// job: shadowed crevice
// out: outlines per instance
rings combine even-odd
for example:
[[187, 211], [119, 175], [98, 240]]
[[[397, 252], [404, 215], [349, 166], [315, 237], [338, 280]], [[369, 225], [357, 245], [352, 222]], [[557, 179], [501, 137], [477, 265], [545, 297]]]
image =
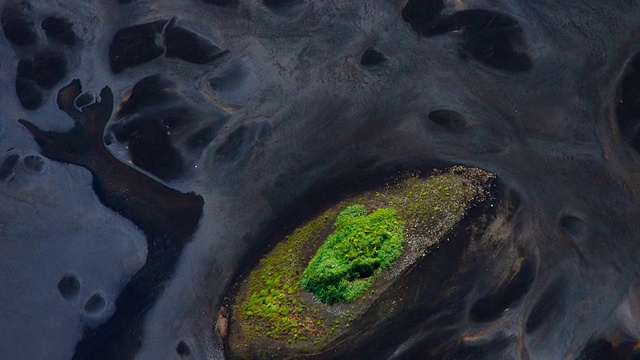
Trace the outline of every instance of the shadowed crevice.
[[476, 322], [488, 322], [499, 318], [505, 310], [522, 298], [529, 290], [535, 278], [536, 272], [536, 268], [533, 262], [528, 259], [524, 259], [515, 273], [494, 291], [487, 296], [476, 301], [471, 308], [470, 313], [470, 318]]
[[634, 348], [634, 344], [629, 342], [618, 344], [613, 344], [603, 339], [599, 339], [590, 342], [581, 352], [577, 360], [627, 360], [632, 359]]
[[458, 112], [453, 110], [444, 109], [432, 110], [434, 111], [429, 112], [428, 117], [429, 120], [445, 129], [455, 132], [463, 130], [466, 126], [466, 122], [465, 118], [462, 114]]
[[363, 67], [371, 69], [372, 68], [383, 63], [387, 60], [386, 56], [377, 49], [373, 47], [368, 47], [362, 55], [361, 58], [360, 63]]
[[158, 43], [158, 39], [163, 28], [167, 22], [166, 20], [160, 20], [158, 21], [126, 27], [122, 28], [115, 33], [109, 49], [109, 54], [110, 66], [113, 73], [117, 74], [122, 72], [127, 68], [135, 67], [150, 61], [162, 55], [164, 50]]
[[30, 19], [21, 11], [16, 7], [8, 5], [3, 9], [0, 15], [0, 21], [5, 37], [12, 43], [19, 46], [32, 44], [37, 41], [37, 35], [34, 29], [34, 22]]
[[45, 32], [47, 37], [52, 40], [66, 45], [73, 46], [77, 43], [77, 38], [75, 33], [73, 30], [72, 25], [67, 19], [56, 17], [51, 16], [45, 18], [41, 23], [41, 27]]
[[560, 320], [565, 306], [565, 291], [567, 285], [564, 278], [559, 278], [552, 282], [540, 297], [533, 307], [527, 319], [526, 326], [526, 333], [531, 334], [546, 324], [555, 323]]
[[217, 6], [226, 7], [237, 7], [240, 1], [236, 0], [201, 0], [205, 3]]
[[618, 127], [623, 138], [626, 143], [637, 152], [640, 152], [640, 53], [634, 55], [628, 62], [624, 70], [618, 86], [614, 103]]
[[4, 156], [0, 164], [0, 181], [8, 179], [15, 173], [14, 169], [20, 157], [19, 155], [14, 153], [9, 154]]
[[517, 20], [504, 14], [482, 9], [472, 9], [459, 11], [450, 16], [441, 16], [444, 6], [444, 2], [440, 0], [410, 0], [402, 10], [402, 18], [410, 24], [413, 30], [422, 36], [429, 37], [451, 33], [459, 36], [461, 40], [461, 49], [464, 56], [468, 55], [482, 65], [498, 70], [509, 72], [523, 72], [531, 70], [533, 66], [533, 62], [527, 53], [522, 30]]
[[408, 22], [411, 26], [413, 30], [419, 34], [426, 36], [432, 35], [436, 33], [434, 29], [436, 28], [440, 14], [444, 8], [444, 0], [409, 0], [403, 9], [401, 14], [404, 21]]
[[228, 53], [212, 43], [204, 37], [189, 30], [170, 24], [165, 31], [166, 57], [175, 57], [194, 64], [206, 64], [211, 62]]

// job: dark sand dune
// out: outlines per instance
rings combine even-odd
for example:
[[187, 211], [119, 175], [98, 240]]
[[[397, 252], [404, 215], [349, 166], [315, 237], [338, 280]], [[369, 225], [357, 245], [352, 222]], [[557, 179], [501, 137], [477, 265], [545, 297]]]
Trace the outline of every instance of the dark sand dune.
[[[491, 220], [473, 236], [463, 232], [422, 261], [400, 283], [402, 311], [388, 320], [376, 321], [375, 312], [356, 327], [353, 337], [317, 358], [476, 359], [630, 359], [640, 338], [640, 223], [640, 75], [640, 6], [631, 1], [507, 1], [383, 0], [361, 1], [262, 0], [88, 1], [0, 0], [0, 273], [0, 355], [12, 359], [223, 359], [225, 343], [215, 327], [219, 309], [236, 274], [251, 266], [272, 242], [343, 196], [374, 187], [398, 172], [461, 164], [482, 168], [499, 175], [494, 207], [484, 210]], [[386, 310], [383, 300], [374, 311]]]

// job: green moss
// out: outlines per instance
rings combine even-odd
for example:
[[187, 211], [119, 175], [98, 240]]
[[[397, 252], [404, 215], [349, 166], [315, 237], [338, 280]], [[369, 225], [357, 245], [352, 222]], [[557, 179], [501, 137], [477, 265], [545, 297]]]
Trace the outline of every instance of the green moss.
[[463, 218], [467, 210], [474, 202], [474, 196], [478, 196], [478, 188], [470, 184], [468, 179], [464, 177], [451, 172], [447, 172], [426, 178], [411, 177], [406, 180], [407, 195], [403, 197], [392, 197], [391, 201], [393, 208], [397, 209], [398, 215], [407, 221], [407, 228], [418, 234], [430, 230], [438, 234], [443, 234], [448, 231], [459, 221]]
[[293, 234], [284, 241], [276, 246], [269, 256], [262, 259], [258, 268], [249, 279], [246, 291], [241, 295], [245, 299], [234, 310], [245, 318], [244, 328], [250, 338], [264, 335], [276, 339], [295, 341], [299, 338], [307, 338], [317, 333], [320, 326], [318, 322], [308, 311], [299, 293], [301, 287], [303, 260], [303, 250], [309, 239], [320, 234], [330, 222], [334, 220], [336, 216], [335, 211], [329, 211], [322, 216], [303, 227], [295, 230]]
[[360, 205], [351, 205], [341, 212], [334, 224], [336, 229], [318, 251], [305, 270], [302, 282], [302, 287], [316, 295], [322, 302], [330, 304], [337, 302], [353, 302], [370, 288], [377, 275], [382, 271], [392, 266], [396, 258], [400, 255], [405, 238], [403, 233], [404, 221], [399, 218], [395, 210], [391, 208], [378, 210], [368, 216], [365, 206]]

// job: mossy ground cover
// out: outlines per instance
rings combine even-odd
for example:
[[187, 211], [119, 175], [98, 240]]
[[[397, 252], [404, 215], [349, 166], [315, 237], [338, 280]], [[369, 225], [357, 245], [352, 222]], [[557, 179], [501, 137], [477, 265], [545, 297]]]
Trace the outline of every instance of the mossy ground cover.
[[302, 288], [313, 293], [324, 303], [331, 304], [342, 301], [351, 303], [368, 290], [379, 273], [391, 267], [402, 250], [402, 246], [405, 240], [404, 231], [404, 223], [394, 209], [381, 209], [369, 214], [364, 206], [357, 204], [348, 207], [340, 213], [334, 224], [335, 231], [320, 248], [305, 270], [301, 284]]
[[235, 307], [234, 312], [242, 315], [246, 321], [243, 330], [249, 338], [265, 336], [288, 343], [307, 340], [313, 337], [317, 337], [323, 325], [307, 308], [304, 300], [300, 295], [302, 276], [302, 271], [308, 260], [305, 255], [305, 249], [310, 239], [319, 237], [328, 224], [334, 221], [337, 214], [333, 211], [329, 210], [322, 216], [297, 229], [282, 243], [275, 247], [269, 255], [261, 260], [258, 269], [252, 273], [246, 283], [244, 291], [239, 294], [240, 305]]
[[241, 358], [257, 358], [261, 352], [269, 353], [269, 358], [276, 353], [316, 352], [327, 346], [332, 340], [350, 329], [357, 319], [386, 287], [430, 248], [438, 243], [464, 216], [470, 207], [486, 198], [488, 191], [487, 184], [492, 175], [478, 169], [455, 167], [447, 171], [424, 177], [410, 173], [375, 191], [366, 192], [340, 202], [316, 218], [296, 230], [272, 249], [241, 284], [232, 304], [230, 342], [232, 353]]

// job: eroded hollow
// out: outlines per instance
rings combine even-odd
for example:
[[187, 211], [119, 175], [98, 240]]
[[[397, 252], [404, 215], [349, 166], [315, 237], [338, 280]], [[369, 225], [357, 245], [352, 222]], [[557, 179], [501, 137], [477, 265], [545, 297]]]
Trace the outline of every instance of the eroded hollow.
[[559, 224], [560, 228], [568, 234], [575, 238], [579, 238], [584, 236], [588, 232], [587, 225], [583, 220], [576, 216], [570, 215], [564, 215], [560, 217]]
[[66, 76], [68, 71], [67, 66], [67, 60], [63, 54], [56, 52], [44, 52], [37, 55], [32, 59], [24, 59], [19, 61], [17, 71], [18, 78], [35, 81], [34, 82], [39, 86], [46, 89], [51, 89], [62, 80]]
[[243, 84], [248, 77], [248, 71], [240, 61], [234, 61], [227, 65], [225, 69], [215, 76], [210, 79], [209, 82], [210, 87], [215, 91], [222, 92], [236, 89]]
[[526, 332], [529, 334], [534, 332], [546, 324], [553, 323], [560, 320], [565, 304], [565, 293], [566, 285], [565, 279], [561, 278], [553, 281], [539, 298], [533, 307], [527, 319], [526, 326]]
[[25, 168], [30, 173], [35, 174], [39, 174], [43, 172], [45, 164], [45, 160], [41, 156], [37, 155], [27, 155], [22, 158], [22, 163]]
[[444, 8], [444, 0], [409, 0], [403, 9], [401, 14], [403, 19], [410, 24], [413, 30], [422, 35], [432, 34], [440, 14]]
[[0, 180], [5, 180], [11, 177], [15, 172], [14, 168], [20, 157], [18, 154], [12, 153], [4, 156], [0, 165]]
[[154, 22], [146, 23], [122, 28], [115, 33], [109, 48], [109, 59], [112, 72], [117, 74], [123, 71], [127, 68], [134, 67], [150, 61], [160, 56], [165, 50], [160, 46], [158, 38], [167, 20], [160, 20]]
[[85, 312], [89, 314], [96, 314], [101, 312], [105, 309], [106, 305], [106, 301], [104, 297], [99, 293], [95, 293], [88, 299], [84, 306]]
[[190, 348], [184, 341], [180, 341], [176, 347], [176, 353], [182, 358], [188, 357], [189, 356], [191, 352]]
[[228, 161], [232, 160], [238, 157], [244, 144], [248, 128], [247, 126], [241, 125], [230, 133], [225, 141], [217, 148], [215, 153], [218, 158]]
[[462, 42], [463, 55], [468, 55], [481, 64], [494, 69], [509, 72], [524, 72], [532, 69], [533, 63], [527, 52], [523, 32], [517, 20], [507, 15], [483, 9], [472, 9], [459, 11], [449, 16], [440, 15], [444, 9], [444, 2], [440, 0], [410, 0], [402, 10], [402, 18], [411, 25], [412, 29], [422, 36], [428, 37], [450, 33], [459, 36]]
[[262, 0], [263, 4], [273, 13], [279, 16], [295, 16], [301, 13], [304, 9], [306, 4], [306, 0]]
[[20, 11], [12, 6], [8, 6], [1, 11], [0, 18], [0, 22], [6, 38], [12, 43], [16, 45], [26, 45], [35, 43], [37, 39], [37, 35], [34, 29], [34, 25], [33, 21]]
[[429, 120], [438, 125], [449, 130], [455, 131], [459, 131], [465, 128], [466, 124], [465, 117], [460, 113], [456, 111], [447, 109], [440, 109], [429, 112], [428, 117]]
[[120, 118], [142, 112], [143, 110], [161, 105], [164, 106], [179, 99], [174, 92], [175, 84], [169, 80], [160, 75], [152, 75], [144, 78], [135, 83], [129, 94], [120, 106], [117, 116]]
[[463, 49], [470, 54], [473, 59], [486, 66], [508, 72], [524, 72], [532, 69], [533, 65], [532, 61], [526, 52], [523, 33], [516, 19], [503, 14], [481, 9], [459, 11], [444, 21], [444, 27], [453, 31], [462, 31]]
[[205, 64], [213, 61], [227, 53], [202, 36], [184, 28], [175, 26], [169, 26], [165, 31], [166, 56], [171, 57], [176, 57], [188, 62], [195, 64]]
[[63, 298], [69, 301], [72, 301], [76, 299], [79, 293], [80, 289], [80, 282], [76, 276], [72, 275], [64, 275], [59, 281], [57, 286], [60, 294]]
[[35, 110], [42, 106], [44, 100], [44, 96], [43, 92], [36, 84], [33, 80], [21, 77], [17, 77], [15, 83], [15, 88], [16, 94], [22, 107], [28, 110]]
[[525, 295], [529, 290], [535, 278], [536, 272], [536, 267], [532, 260], [525, 258], [512, 276], [503, 283], [494, 291], [488, 295], [476, 301], [470, 309], [470, 318], [476, 322], [488, 322], [497, 319], [503, 314], [505, 310], [513, 305]]
[[387, 60], [386, 56], [377, 49], [373, 47], [368, 47], [362, 55], [360, 61], [361, 65], [367, 68], [372, 68], [378, 65], [383, 63]]
[[217, 129], [212, 125], [200, 129], [188, 137], [186, 141], [188, 148], [192, 150], [199, 149], [203, 148], [213, 141], [213, 140], [217, 134]]
[[267, 7], [275, 9], [279, 9], [289, 7], [304, 2], [301, 0], [263, 0], [263, 2]]
[[617, 344], [614, 344], [604, 339], [599, 339], [595, 340], [592, 340], [581, 352], [577, 359], [578, 360], [614, 360], [637, 359], [640, 354], [634, 354], [635, 343], [630, 341]]
[[164, 180], [172, 180], [181, 176], [184, 171], [184, 161], [181, 154], [172, 143], [171, 131], [170, 127], [165, 120], [170, 120], [170, 116], [166, 117], [151, 115], [138, 118], [114, 129], [114, 133], [118, 142], [122, 143], [127, 145], [132, 162], [137, 166], [155, 175]]
[[619, 84], [614, 102], [616, 113], [618, 127], [625, 142], [636, 151], [640, 151], [640, 53], [633, 56], [628, 62], [624, 70]]
[[66, 45], [73, 46], [77, 43], [77, 38], [70, 21], [64, 18], [52, 17], [46, 17], [41, 23], [41, 27], [45, 32], [48, 38], [53, 41], [61, 43]]
[[217, 6], [228, 7], [237, 7], [240, 1], [236, 0], [201, 0], [205, 3]]

